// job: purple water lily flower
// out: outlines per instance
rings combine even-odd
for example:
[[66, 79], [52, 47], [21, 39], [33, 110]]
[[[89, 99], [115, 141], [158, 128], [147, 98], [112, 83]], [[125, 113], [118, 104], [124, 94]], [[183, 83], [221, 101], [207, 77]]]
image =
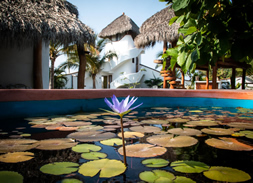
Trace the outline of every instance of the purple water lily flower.
[[130, 101], [129, 100], [130, 95], [129, 97], [129, 95], [124, 99], [120, 102], [118, 100], [116, 96], [114, 94], [111, 98], [112, 100], [112, 104], [106, 97], [104, 100], [107, 105], [115, 112], [119, 114], [125, 114], [138, 107], [144, 103], [142, 103], [134, 107], [130, 108], [138, 98], [132, 97]]

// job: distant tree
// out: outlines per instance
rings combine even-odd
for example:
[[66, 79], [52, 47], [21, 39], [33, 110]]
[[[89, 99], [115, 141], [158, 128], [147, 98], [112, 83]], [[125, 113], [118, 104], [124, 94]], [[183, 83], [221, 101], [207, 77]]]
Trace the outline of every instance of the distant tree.
[[60, 68], [55, 68], [54, 71], [54, 85], [55, 89], [62, 89], [66, 84], [68, 80], [65, 74], [65, 70]]
[[148, 87], [152, 88], [153, 86], [157, 86], [158, 88], [162, 88], [163, 86], [163, 80], [160, 78], [155, 77], [154, 73], [153, 74], [154, 78], [148, 79], [150, 80], [145, 80], [144, 82]]
[[253, 57], [253, 44], [249, 44], [253, 42], [253, 4], [252, 0], [245, 0], [241, 1], [237, 0], [159, 0], [171, 4], [176, 16], [170, 20], [169, 24], [176, 22], [180, 24], [181, 26], [178, 31], [181, 34], [175, 48], [169, 48], [163, 56], [165, 62], [167, 57], [172, 56], [171, 63], [173, 68], [177, 62], [181, 67], [185, 73], [188, 70], [194, 72], [196, 65], [202, 65], [206, 64], [210, 65], [214, 65], [217, 60], [221, 58], [228, 58], [230, 57], [236, 61], [245, 62], [249, 63]]

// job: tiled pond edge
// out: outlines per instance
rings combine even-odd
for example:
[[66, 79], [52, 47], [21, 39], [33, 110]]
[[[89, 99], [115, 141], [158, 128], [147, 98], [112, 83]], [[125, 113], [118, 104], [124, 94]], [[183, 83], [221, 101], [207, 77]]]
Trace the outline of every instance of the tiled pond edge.
[[183, 106], [186, 107], [191, 106], [198, 107], [234, 107], [232, 108], [240, 107], [253, 109], [253, 91], [241, 90], [179, 90], [157, 89], [118, 89], [114, 90], [110, 89], [96, 90], [87, 89], [89, 90], [28, 90], [18, 89], [16, 90], [0, 90], [0, 118], [20, 118], [32, 116], [40, 116], [60, 114], [69, 114], [81, 111], [96, 111], [100, 108], [105, 108], [107, 107], [104, 101], [105, 97], [110, 97], [114, 94], [118, 97], [126, 97], [127, 95], [139, 97], [138, 101], [143, 103], [142, 108], [159, 106], [160, 107], [179, 107]]

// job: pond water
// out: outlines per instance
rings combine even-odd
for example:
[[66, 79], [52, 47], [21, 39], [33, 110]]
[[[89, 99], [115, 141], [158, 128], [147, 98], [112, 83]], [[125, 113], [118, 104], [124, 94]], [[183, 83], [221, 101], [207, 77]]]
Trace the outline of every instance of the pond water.
[[[146, 182], [140, 179], [140, 174], [145, 171], [149, 171], [149, 173], [154, 170], [163, 170], [171, 173], [175, 176], [186, 177], [180, 181], [173, 178], [172, 182], [193, 182], [202, 183], [221, 182], [207, 177], [204, 172], [209, 171], [211, 167], [227, 167], [240, 170], [244, 172], [244, 177], [247, 183], [252, 182], [252, 179], [248, 178], [253, 176], [253, 155], [252, 151], [253, 147], [252, 132], [253, 134], [253, 111], [241, 108], [221, 108], [217, 107], [205, 108], [184, 107], [177, 108], [157, 107], [155, 108], [143, 108], [132, 111], [123, 118], [125, 132], [138, 132], [133, 135], [143, 134], [143, 137], [138, 137], [126, 138], [126, 148], [131, 145], [142, 144], [150, 145], [164, 149], [145, 154], [148, 147], [141, 148], [136, 152], [131, 152], [127, 150], [127, 169], [118, 175], [108, 178], [100, 178], [98, 173], [92, 177], [82, 174], [79, 170], [83, 164], [93, 161], [83, 158], [82, 153], [72, 148], [78, 145], [85, 144], [92, 144], [101, 147], [97, 152], [105, 153], [106, 159], [123, 161], [123, 157], [118, 150], [123, 146], [121, 145], [105, 145], [102, 140], [117, 138], [121, 131], [119, 124], [119, 117], [99, 111], [92, 113], [81, 113], [64, 115], [60, 116], [39, 117], [20, 119], [0, 120], [1, 125], [0, 129], [0, 183], [5, 174], [1, 174], [2, 171], [11, 171], [19, 173], [23, 178], [23, 182], [50, 183], [61, 183], [65, 179], [76, 179], [80, 182]], [[51, 173], [58, 170], [50, 170], [46, 173], [42, 173], [41, 168], [45, 165], [57, 162], [72, 162], [78, 164], [74, 171], [60, 175], [52, 175]], [[171, 164], [181, 160], [186, 162], [193, 161], [200, 162], [206, 164], [207, 168], [199, 173], [187, 173], [179, 171]], [[168, 161], [167, 165], [158, 168], [145, 166], [142, 162], [144, 159], [161, 158]], [[27, 155], [34, 158], [28, 160], [22, 161], [22, 155], [14, 155], [9, 157], [3, 156], [17, 151], [34, 153], [31, 155]], [[33, 139], [37, 142], [26, 142], [21, 145], [17, 142], [6, 142], [6, 139]], [[67, 146], [63, 143], [56, 140], [65, 138], [71, 138], [71, 142], [67, 142]], [[191, 139], [183, 139], [173, 143], [179, 135], [191, 137]], [[46, 139], [56, 139], [54, 142], [48, 142], [43, 145], [38, 142]], [[23, 147], [29, 143], [30, 148]], [[160, 141], [154, 138], [160, 136]], [[188, 132], [187, 129], [194, 130]], [[11, 163], [8, 161], [15, 161]], [[108, 134], [100, 136], [102, 134]]]

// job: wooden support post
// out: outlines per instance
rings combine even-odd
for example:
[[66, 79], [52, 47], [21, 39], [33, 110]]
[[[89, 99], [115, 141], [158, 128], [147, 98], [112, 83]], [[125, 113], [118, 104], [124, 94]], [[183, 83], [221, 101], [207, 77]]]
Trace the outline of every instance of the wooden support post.
[[217, 89], [217, 63], [216, 61], [215, 66], [213, 66], [213, 72], [212, 85], [212, 89]]
[[36, 89], [43, 89], [42, 72], [42, 39], [38, 40], [34, 45], [34, 49], [33, 64], [33, 88]]
[[231, 89], [235, 89], [236, 87], [235, 85], [236, 81], [235, 83], [236, 73], [236, 69], [234, 68], [232, 68], [232, 72], [231, 83]]
[[86, 68], [86, 60], [84, 46], [83, 44], [81, 45], [77, 45], [78, 52], [79, 58], [79, 64], [78, 79], [78, 87], [76, 88], [80, 89], [84, 89], [84, 82], [85, 82], [84, 80]]
[[242, 78], [242, 89], [245, 90], [245, 86], [246, 74], [246, 69], [243, 69]]
[[[167, 46], [167, 42], [165, 41], [164, 40], [163, 49], [163, 53], [165, 53], [168, 48]], [[163, 88], [167, 88], [168, 87], [167, 84], [167, 79], [166, 81], [164, 76], [163, 83]], [[168, 66], [169, 64], [167, 59], [166, 65], [164, 69], [165, 70], [169, 69], [168, 68]]]
[[206, 84], [205, 89], [209, 89], [209, 69], [207, 69], [206, 74]]
[[184, 79], [184, 73], [181, 69], [181, 83], [183, 86], [184, 89], [185, 80]]

